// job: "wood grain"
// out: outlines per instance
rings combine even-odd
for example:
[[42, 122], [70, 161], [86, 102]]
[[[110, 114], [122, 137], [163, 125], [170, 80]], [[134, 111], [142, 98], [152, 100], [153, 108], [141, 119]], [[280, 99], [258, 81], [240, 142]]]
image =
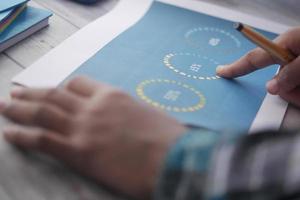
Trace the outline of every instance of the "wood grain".
[[[37, 33], [9, 49], [4, 53], [16, 62], [23, 67], [27, 67], [29, 66], [38, 59], [44, 55], [63, 41], [78, 30], [78, 28], [71, 24], [69, 22], [62, 18], [54, 12], [54, 15], [50, 19], [50, 26], [38, 32]], [[43, 7], [38, 4], [34, 2], [30, 2], [30, 5], [40, 8]]]
[[[80, 200], [84, 199], [93, 200], [105, 199], [110, 200], [115, 199], [119, 199], [96, 184], [89, 180], [87, 180], [76, 174], [62, 165], [46, 157], [23, 152], [9, 145], [1, 138], [0, 141], [0, 199], [5, 200]], [[80, 12], [80, 6], [72, 2], [62, 1], [50, 1], [33, 1], [29, 4], [36, 7], [45, 8], [46, 2], [52, 2], [46, 7], [54, 12], [54, 16], [51, 19], [49, 27], [37, 33], [4, 52], [0, 57], [0, 98], [4, 99], [9, 98], [9, 92], [12, 86], [10, 82], [11, 78], [18, 73], [24, 68], [29, 66], [38, 59], [55, 47], [90, 21], [105, 13], [113, 6], [112, 2], [103, 3], [98, 5], [94, 12], [99, 11], [98, 15], [92, 14], [88, 16], [88, 12]], [[60, 6], [63, 8], [68, 8], [67, 12], [73, 13], [69, 19], [65, 16], [60, 16]], [[0, 130], [9, 124], [5, 119], [0, 118]], [[77, 8], [77, 10], [72, 10], [72, 8]]]
[[69, 0], [36, 0], [34, 1], [39, 3], [39, 4], [44, 6], [44, 7], [55, 11], [55, 13], [70, 23], [79, 28], [81, 28], [86, 25], [92, 21], [105, 14], [109, 11], [115, 6], [118, 1], [119, 0], [102, 0], [97, 2], [96, 4], [88, 5], [77, 4]]
[[22, 68], [16, 63], [9, 58], [8, 56], [1, 54], [0, 55], [0, 98], [2, 99], [7, 98], [11, 87], [12, 87], [11, 82], [11, 77], [20, 72], [21, 72]]

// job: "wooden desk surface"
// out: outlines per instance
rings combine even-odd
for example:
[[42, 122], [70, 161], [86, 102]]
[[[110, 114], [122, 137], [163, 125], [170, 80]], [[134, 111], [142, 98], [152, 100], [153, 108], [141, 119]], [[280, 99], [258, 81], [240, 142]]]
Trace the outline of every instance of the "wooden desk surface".
[[[67, 170], [62, 166], [50, 160], [43, 162], [33, 156], [22, 153], [10, 146], [0, 139], [0, 200], [38, 200], [43, 199], [47, 200], [86, 199], [117, 199], [105, 191], [72, 173]], [[68, 0], [31, 0], [30, 5], [52, 10], [55, 14], [51, 19], [49, 27], [39, 32], [15, 46], [0, 54], [0, 98], [7, 98], [11, 87], [10, 80], [12, 77], [33, 63], [78, 30], [90, 22], [106, 13], [110, 10], [117, 4], [118, 0], [101, 0], [96, 5], [90, 6], [85, 6], [74, 3]], [[248, 13], [266, 18], [271, 20], [276, 19], [278, 22], [294, 26], [299, 25], [300, 19], [299, 6], [291, 6], [286, 2], [297, 2], [293, 0], [255, 0], [251, 1], [235, 0], [201, 0], [211, 3], [233, 8]], [[290, 105], [283, 124], [283, 128], [289, 128], [300, 127], [300, 111]], [[2, 128], [5, 122], [2, 118], [0, 126]]]

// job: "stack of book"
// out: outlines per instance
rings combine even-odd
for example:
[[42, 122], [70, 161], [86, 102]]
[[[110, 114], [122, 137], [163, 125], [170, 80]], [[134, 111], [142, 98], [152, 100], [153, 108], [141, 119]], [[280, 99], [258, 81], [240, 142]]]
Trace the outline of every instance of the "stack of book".
[[41, 29], [45, 27], [49, 24], [49, 17], [53, 14], [49, 11], [40, 9], [27, 6], [28, 0], [0, 0], [0, 52], [1, 52], [36, 32]]

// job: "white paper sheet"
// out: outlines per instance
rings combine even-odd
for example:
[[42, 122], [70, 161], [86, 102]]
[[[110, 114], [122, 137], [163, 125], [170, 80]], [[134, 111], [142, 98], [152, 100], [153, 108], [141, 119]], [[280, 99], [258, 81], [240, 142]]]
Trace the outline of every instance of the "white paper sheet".
[[[69, 75], [93, 55], [120, 34], [136, 23], [140, 19], [141, 19], [151, 6], [152, 0], [122, 0], [115, 9], [106, 15], [98, 19], [76, 33], [31, 66], [12, 79], [14, 83], [30, 87], [56, 87]], [[290, 28], [290, 27], [270, 21], [252, 16], [236, 11], [207, 3], [190, 0], [159, 0], [162, 2], [174, 5], [229, 20], [234, 21], [239, 21], [250, 25], [254, 27], [277, 33], [281, 33]], [[287, 108], [287, 103], [276, 96], [267, 95], [250, 129], [250, 133], [265, 128], [279, 129]]]

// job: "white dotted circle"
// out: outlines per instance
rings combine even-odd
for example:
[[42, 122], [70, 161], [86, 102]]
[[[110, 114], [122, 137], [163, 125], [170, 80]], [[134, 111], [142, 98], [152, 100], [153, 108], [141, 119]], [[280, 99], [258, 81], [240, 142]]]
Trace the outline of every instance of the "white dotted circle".
[[201, 76], [190, 74], [181, 70], [176, 66], [172, 63], [172, 58], [179, 56], [188, 56], [197, 57], [208, 61], [213, 64], [217, 66], [220, 65], [218, 62], [213, 59], [208, 58], [208, 57], [192, 53], [172, 53], [170, 54], [169, 54], [164, 57], [164, 61], [163, 61], [166, 67], [170, 69], [176, 73], [182, 76], [186, 76], [184, 77], [200, 80], [215, 80], [220, 79], [220, 77], [216, 75], [210, 76]]
[[229, 32], [222, 29], [211, 27], [199, 27], [190, 30], [186, 32], [185, 37], [186, 41], [192, 46], [197, 48], [201, 48], [204, 50], [208, 48], [204, 46], [203, 45], [198, 43], [195, 39], [192, 38], [192, 36], [198, 33], [204, 32], [208, 32], [209, 35], [213, 34], [211, 33], [216, 33], [220, 34], [226, 38], [226, 41], [231, 41], [234, 43], [235, 47], [227, 48], [214, 48], [214, 51], [218, 51], [223, 50], [225, 53], [228, 52], [236, 50], [241, 47], [241, 43], [239, 39], [235, 36]]

